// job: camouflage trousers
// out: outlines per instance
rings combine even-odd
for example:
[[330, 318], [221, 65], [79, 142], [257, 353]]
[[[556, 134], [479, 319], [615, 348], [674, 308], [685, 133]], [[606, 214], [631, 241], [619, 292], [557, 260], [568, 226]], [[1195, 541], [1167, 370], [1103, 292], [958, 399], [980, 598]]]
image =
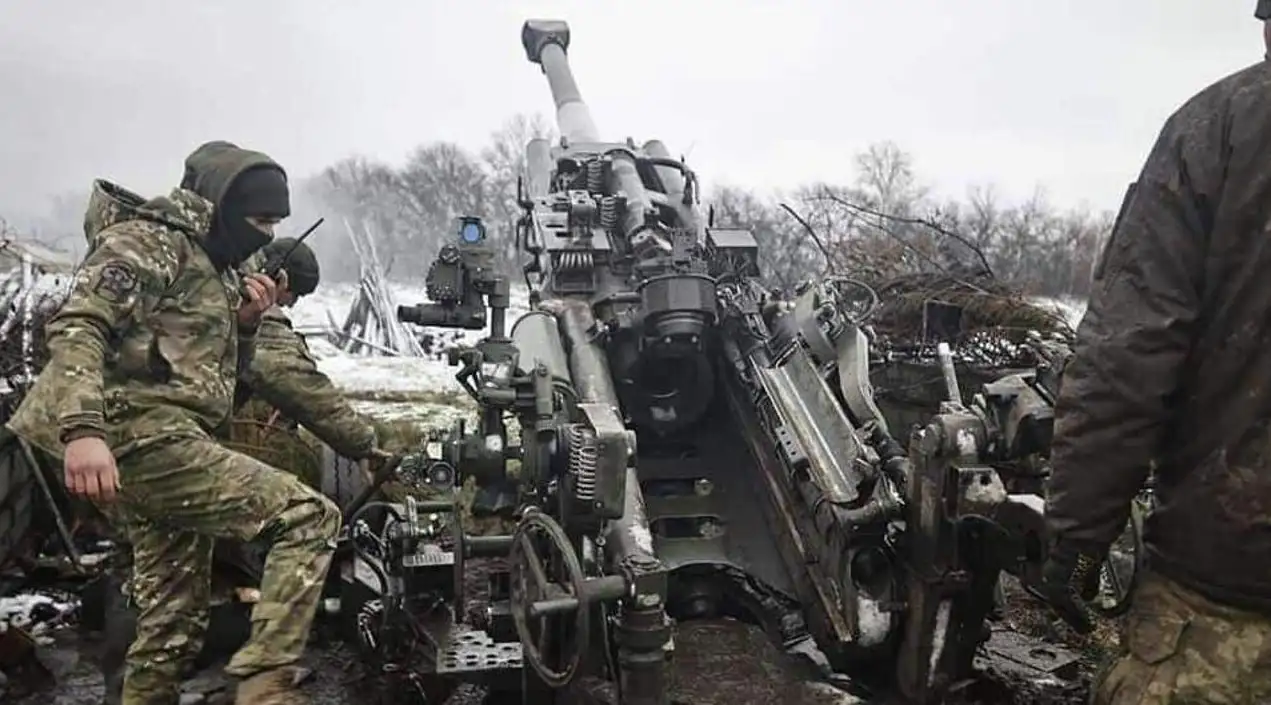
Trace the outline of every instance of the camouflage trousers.
[[118, 459], [122, 491], [121, 501], [101, 508], [132, 546], [131, 598], [138, 611], [136, 637], [128, 650], [122, 701], [125, 705], [167, 705], [178, 702], [183, 668], [196, 655], [207, 626], [213, 549], [217, 538], [246, 542], [260, 538], [273, 543], [264, 567], [259, 599], [251, 614], [251, 635], [224, 670], [237, 677], [297, 662], [305, 648], [335, 544], [341, 515], [333, 503], [292, 476], [207, 438], [168, 440], [127, 454]]
[[1271, 703], [1271, 617], [1214, 603], [1199, 594], [1157, 574], [1146, 573], [1134, 594], [1123, 639], [1126, 653], [1110, 668], [1096, 687], [1091, 700], [1094, 705], [1248, 705]]

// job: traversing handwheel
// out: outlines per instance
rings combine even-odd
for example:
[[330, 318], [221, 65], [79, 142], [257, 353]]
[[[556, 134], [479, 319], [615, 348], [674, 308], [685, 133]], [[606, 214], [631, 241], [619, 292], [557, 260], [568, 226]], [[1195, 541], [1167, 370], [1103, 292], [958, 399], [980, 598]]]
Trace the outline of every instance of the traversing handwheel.
[[[547, 686], [561, 689], [575, 677], [587, 645], [590, 626], [590, 611], [585, 603], [585, 577], [579, 560], [565, 532], [554, 519], [534, 507], [526, 511], [514, 534], [509, 554], [511, 612], [523, 652], [523, 660], [531, 666]], [[554, 618], [573, 611], [573, 634], [567, 645]], [[558, 668], [548, 666], [546, 652], [553, 633], [556, 638]], [[539, 554], [540, 548], [546, 551], [546, 555]]]

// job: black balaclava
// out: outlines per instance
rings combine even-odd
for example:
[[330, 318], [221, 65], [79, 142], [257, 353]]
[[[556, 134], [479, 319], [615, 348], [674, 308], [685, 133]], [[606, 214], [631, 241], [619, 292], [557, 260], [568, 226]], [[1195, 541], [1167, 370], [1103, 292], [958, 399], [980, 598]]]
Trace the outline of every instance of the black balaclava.
[[262, 165], [244, 171], [235, 178], [218, 205], [206, 244], [209, 255], [219, 270], [238, 266], [259, 249], [271, 241], [272, 236], [249, 223], [246, 217], [273, 218], [281, 219], [290, 216], [288, 183], [284, 172], [278, 167]]
[[305, 244], [294, 238], [278, 238], [262, 248], [261, 253], [264, 257], [267, 265], [280, 264], [287, 275], [288, 289], [298, 297], [313, 293], [318, 286], [320, 273], [318, 260], [314, 252]]

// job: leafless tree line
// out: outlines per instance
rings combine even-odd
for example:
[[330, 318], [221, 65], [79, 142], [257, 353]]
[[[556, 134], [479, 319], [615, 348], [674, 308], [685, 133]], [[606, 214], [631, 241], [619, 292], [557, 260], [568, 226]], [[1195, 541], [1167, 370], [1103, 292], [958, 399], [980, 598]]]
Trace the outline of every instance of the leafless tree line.
[[[1041, 193], [1021, 204], [1005, 205], [991, 187], [973, 190], [963, 201], [940, 201], [918, 180], [911, 157], [892, 143], [876, 144], [856, 157], [857, 179], [849, 186], [812, 182], [784, 195], [765, 195], [733, 187], [717, 188], [711, 200], [716, 225], [749, 227], [759, 238], [763, 268], [774, 285], [787, 286], [825, 267], [878, 279], [927, 271], [963, 276], [990, 276], [1027, 294], [1086, 297], [1095, 260], [1112, 224], [1112, 214], [1076, 210], [1063, 213], [1049, 204]], [[418, 147], [399, 168], [354, 157], [332, 166], [309, 182], [309, 194], [324, 208], [365, 223], [376, 233], [394, 279], [422, 275], [444, 238], [452, 235], [458, 215], [480, 214], [505, 250], [505, 263], [519, 262], [511, 227], [520, 213], [516, 200], [517, 178], [524, 172], [524, 146], [531, 137], [554, 137], [551, 129], [541, 117], [516, 116], [492, 136], [491, 143], [476, 155], [452, 143], [433, 143]], [[328, 258], [336, 276], [354, 276], [356, 262]]]
[[1004, 205], [991, 187], [975, 189], [962, 201], [939, 201], [917, 180], [910, 156], [891, 143], [880, 143], [856, 156], [857, 180], [850, 186], [820, 183], [807, 184], [788, 194], [764, 197], [738, 188], [719, 188], [714, 197], [715, 223], [749, 226], [761, 242], [761, 264], [775, 285], [790, 286], [811, 273], [829, 269], [878, 281], [926, 271], [970, 279], [989, 276], [1026, 294], [1083, 298], [1088, 295], [1092, 269], [1113, 222], [1113, 214], [1078, 210], [1063, 212], [1048, 204], [1040, 192], [1022, 204]]
[[[929, 271], [968, 277], [987, 274], [1028, 294], [1085, 297], [1093, 265], [1112, 223], [1112, 214], [1077, 210], [1064, 212], [1052, 207], [1040, 193], [1023, 203], [1005, 204], [991, 187], [976, 189], [960, 200], [939, 200], [920, 181], [910, 156], [891, 143], [880, 143], [855, 156], [856, 180], [850, 184], [811, 183], [782, 194], [765, 194], [734, 187], [717, 188], [709, 200], [716, 225], [749, 227], [759, 239], [763, 269], [774, 285], [785, 286], [827, 267], [877, 279]], [[297, 185], [290, 227], [300, 231], [321, 214], [329, 223], [309, 240], [322, 259], [326, 279], [355, 280], [360, 272], [342, 223], [371, 232], [391, 280], [422, 278], [441, 244], [456, 231], [458, 215], [483, 216], [493, 241], [500, 243], [512, 271], [520, 261], [512, 229], [519, 214], [516, 183], [525, 170], [524, 147], [533, 136], [554, 139], [554, 131], [542, 116], [516, 115], [494, 133], [486, 147], [476, 152], [446, 141], [419, 145], [398, 165], [357, 157], [343, 159]], [[77, 253], [83, 250], [81, 223], [85, 195], [55, 198], [53, 210], [29, 233], [48, 244]]]
[[[451, 142], [426, 143], [413, 150], [402, 164], [396, 166], [359, 157], [348, 158], [326, 168], [304, 184], [296, 213], [311, 209], [337, 223], [345, 220], [374, 234], [379, 254], [392, 279], [402, 280], [423, 276], [441, 245], [457, 233], [459, 216], [476, 215], [484, 219], [491, 241], [498, 243], [506, 256], [499, 259], [506, 264], [520, 262], [512, 227], [521, 211], [517, 201], [517, 181], [525, 169], [524, 146], [533, 137], [552, 137], [552, 130], [541, 116], [518, 115], [503, 124], [485, 148], [475, 153]], [[338, 255], [349, 252], [347, 237], [329, 233], [311, 238], [312, 245], [322, 258], [326, 275], [335, 279], [355, 279], [359, 273], [357, 259]], [[309, 218], [292, 218], [299, 224]]]

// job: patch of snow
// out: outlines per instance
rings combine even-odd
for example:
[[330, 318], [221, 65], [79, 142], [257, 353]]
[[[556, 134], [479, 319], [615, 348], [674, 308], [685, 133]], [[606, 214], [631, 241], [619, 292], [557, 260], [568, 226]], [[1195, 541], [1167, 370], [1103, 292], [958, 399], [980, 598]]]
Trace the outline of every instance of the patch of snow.
[[929, 664], [929, 676], [932, 681], [939, 672], [938, 667], [940, 660], [947, 645], [949, 623], [952, 605], [950, 600], [943, 600], [938, 605], [934, 629], [931, 637], [932, 649]]
[[37, 593], [24, 593], [16, 595], [0, 598], [0, 631], [7, 629], [9, 625], [32, 632], [38, 631], [37, 627], [56, 626], [75, 612], [78, 606], [73, 598]]
[[1066, 297], [1062, 298], [1044, 297], [1037, 297], [1032, 299], [1032, 303], [1058, 314], [1074, 329], [1078, 326], [1085, 313], [1087, 304], [1085, 300]]
[[472, 415], [472, 407], [460, 403], [450, 404], [434, 402], [404, 401], [354, 400], [350, 403], [356, 411], [385, 422], [411, 422], [421, 427], [436, 428], [448, 428], [453, 426], [455, 421], [461, 419], [470, 419]]
[[647, 553], [654, 553], [653, 539], [649, 529], [637, 523], [633, 522], [628, 531], [630, 537], [638, 548]]
[[454, 377], [459, 368], [451, 367], [444, 362], [425, 358], [374, 356], [358, 356], [339, 354], [337, 349], [337, 354], [317, 358], [318, 368], [344, 389], [353, 392], [391, 392], [404, 393], [461, 391]]
[[962, 428], [955, 433], [955, 441], [959, 454], [964, 457], [973, 457], [977, 455], [978, 448], [975, 434], [970, 429]]
[[[469, 416], [472, 408], [455, 378], [459, 368], [450, 366], [445, 358], [445, 350], [456, 345], [471, 346], [488, 334], [488, 330], [473, 331], [438, 328], [414, 328], [431, 337], [433, 343], [425, 357], [406, 357], [377, 354], [349, 354], [330, 342], [320, 331], [331, 330], [332, 324], [342, 326], [359, 293], [359, 285], [348, 283], [324, 284], [317, 292], [297, 303], [289, 313], [295, 327], [305, 333], [309, 347], [321, 370], [340, 388], [355, 395], [454, 394], [455, 403], [445, 400], [358, 399], [352, 402], [359, 411], [386, 421], [411, 420], [433, 426], [448, 426], [457, 418]], [[428, 302], [424, 287], [392, 284], [392, 296], [398, 302], [405, 305]], [[527, 289], [514, 286], [507, 318], [508, 331], [518, 317], [529, 310]]]
[[857, 620], [860, 633], [861, 644], [867, 647], [874, 646], [881, 643], [890, 635], [893, 624], [892, 613], [884, 609], [880, 602], [863, 594], [858, 594], [857, 601]]
[[862, 698], [842, 690], [829, 683], [814, 681], [808, 681], [802, 684], [809, 693], [822, 698], [824, 702], [836, 705], [864, 705], [867, 701]]

